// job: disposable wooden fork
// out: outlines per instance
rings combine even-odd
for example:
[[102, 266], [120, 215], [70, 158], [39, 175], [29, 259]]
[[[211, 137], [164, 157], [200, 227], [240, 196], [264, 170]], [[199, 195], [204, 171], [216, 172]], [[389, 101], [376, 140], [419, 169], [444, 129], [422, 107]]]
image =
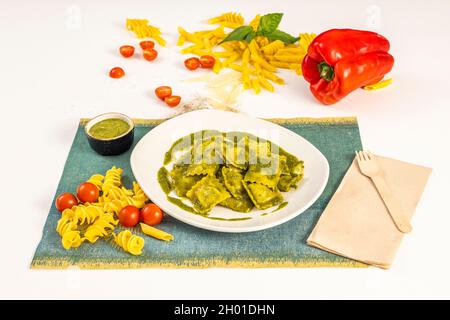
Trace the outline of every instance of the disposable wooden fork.
[[391, 217], [395, 224], [398, 230], [404, 233], [408, 233], [412, 231], [412, 227], [401, 206], [383, 177], [381, 168], [379, 166], [374, 156], [370, 152], [364, 151], [356, 151], [356, 157], [361, 173], [370, 178], [373, 182], [389, 212]]

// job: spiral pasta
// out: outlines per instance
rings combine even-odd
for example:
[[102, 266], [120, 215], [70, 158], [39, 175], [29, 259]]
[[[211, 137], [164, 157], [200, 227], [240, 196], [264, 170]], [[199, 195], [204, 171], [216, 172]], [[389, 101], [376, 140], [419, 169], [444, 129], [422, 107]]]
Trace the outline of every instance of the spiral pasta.
[[[122, 185], [121, 176], [123, 170], [114, 166], [103, 175], [97, 174], [92, 175], [88, 181], [94, 184], [100, 189], [101, 195], [96, 203], [87, 203], [77, 205], [63, 211], [61, 217], [58, 222], [56, 228], [57, 233], [61, 236], [62, 245], [66, 250], [79, 247], [83, 242], [87, 241], [94, 244], [101, 237], [106, 237], [113, 232], [118, 223], [116, 217], [121, 209], [128, 205], [133, 205], [139, 208], [144, 207], [149, 200], [138, 183], [133, 181], [132, 190], [127, 189]], [[142, 238], [130, 238], [125, 234], [121, 236], [120, 244], [128, 244], [124, 247], [130, 248], [132, 254], [138, 254], [143, 247], [139, 248]]]
[[140, 209], [141, 208], [145, 206], [145, 201], [140, 200], [136, 200], [131, 197], [123, 197], [123, 198], [105, 202], [103, 209], [108, 213], [113, 213], [118, 214], [120, 210], [124, 208], [126, 206], [131, 205], [135, 206]]
[[103, 181], [105, 177], [103, 175], [99, 174], [94, 174], [86, 181], [89, 182], [97, 186], [98, 189], [101, 190], [103, 185]]
[[144, 203], [149, 201], [149, 199], [144, 192], [141, 187], [137, 182], [133, 182], [133, 194], [134, 192], [133, 198], [135, 201], [139, 201], [144, 202]]
[[232, 28], [236, 28], [243, 25], [244, 23], [244, 19], [241, 14], [232, 12], [228, 12], [208, 20], [208, 23], [213, 24], [219, 24], [225, 27]]
[[109, 192], [114, 186], [116, 187], [120, 187], [122, 183], [121, 182], [121, 175], [123, 171], [123, 170], [114, 166], [112, 168], [107, 171], [105, 176], [104, 178], [104, 182], [102, 188], [103, 196], [108, 196]]
[[79, 225], [82, 225], [86, 223], [89, 224], [93, 223], [103, 212], [102, 208], [96, 205], [90, 204], [80, 204], [69, 209], [65, 209], [62, 213], [62, 218], [66, 218], [74, 222]]
[[125, 231], [121, 231], [118, 235], [114, 235], [115, 241], [123, 250], [133, 255], [140, 255], [142, 254], [142, 250], [145, 244], [145, 240], [141, 237], [134, 235], [128, 230], [123, 230]]
[[77, 229], [78, 227], [76, 222], [67, 217], [63, 217], [58, 221], [56, 230], [62, 239], [62, 245], [64, 249], [68, 250], [71, 248], [76, 248], [80, 246], [82, 242], [81, 238], [80, 233]]
[[92, 243], [96, 242], [99, 237], [103, 237], [108, 235], [114, 229], [118, 222], [111, 214], [107, 213], [102, 213], [96, 220], [95, 222], [86, 229], [83, 240], [85, 239]]
[[156, 40], [160, 45], [165, 46], [166, 42], [161, 36], [161, 32], [159, 28], [149, 25], [149, 21], [146, 19], [126, 19], [126, 28], [129, 30], [134, 32], [138, 38], [152, 38]]

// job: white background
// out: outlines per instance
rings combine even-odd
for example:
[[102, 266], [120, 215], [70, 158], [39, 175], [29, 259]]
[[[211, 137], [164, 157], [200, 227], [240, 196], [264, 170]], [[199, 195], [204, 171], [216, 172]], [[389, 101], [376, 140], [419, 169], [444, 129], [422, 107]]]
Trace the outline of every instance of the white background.
[[[449, 1], [285, 1], [64, 1], [2, 1], [0, 5], [0, 54], [1, 160], [0, 298], [188, 298], [199, 299], [250, 298], [450, 298], [448, 273], [450, 269], [449, 244], [450, 213], [449, 206], [450, 156], [448, 148], [450, 108], [449, 103]], [[304, 80], [292, 74], [284, 76], [288, 83], [273, 94], [265, 92], [258, 96], [248, 93], [243, 96], [240, 109], [257, 117], [334, 116], [358, 116], [364, 146], [379, 154], [432, 167], [433, 173], [413, 220], [414, 232], [405, 237], [392, 270], [386, 271], [375, 269], [242, 269], [170, 270], [158, 269], [91, 271], [38, 271], [29, 268], [80, 117], [89, 117], [103, 112], [120, 111], [133, 117], [160, 118], [169, 116], [173, 111], [155, 100], [151, 91], [158, 85], [169, 84], [186, 99], [202, 90], [180, 81], [198, 74], [185, 70], [181, 62], [185, 59], [174, 44], [178, 25], [194, 30], [209, 27], [200, 22], [230, 9], [241, 12], [248, 20], [258, 13], [285, 12], [281, 28], [291, 33], [306, 32], [321, 32], [336, 26], [377, 30], [390, 40], [396, 61], [393, 73], [394, 85], [378, 92], [357, 91], [333, 107], [322, 106], [313, 99]], [[116, 53], [119, 45], [139, 43], [125, 28], [126, 17], [146, 18], [161, 28], [169, 42], [167, 47], [159, 50], [159, 59], [152, 63], [136, 58], [125, 60]], [[120, 80], [111, 80], [106, 73], [115, 65], [123, 66], [128, 75]]]

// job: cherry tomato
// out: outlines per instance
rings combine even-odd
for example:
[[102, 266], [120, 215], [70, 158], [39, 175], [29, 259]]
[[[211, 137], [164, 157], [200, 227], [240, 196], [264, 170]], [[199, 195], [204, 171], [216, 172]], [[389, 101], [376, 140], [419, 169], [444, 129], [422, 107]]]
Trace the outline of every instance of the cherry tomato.
[[187, 69], [192, 70], [193, 70], [197, 69], [200, 65], [200, 61], [199, 59], [195, 57], [192, 57], [185, 60], [184, 63]]
[[151, 61], [156, 59], [158, 54], [159, 53], [155, 50], [151, 48], [150, 49], [146, 49], [143, 51], [143, 55], [146, 60]]
[[124, 76], [125, 74], [124, 70], [123, 69], [119, 67], [116, 67], [112, 69], [111, 70], [109, 74], [111, 78], [120, 78]]
[[140, 41], [140, 46], [143, 50], [148, 49], [153, 49], [155, 45], [156, 44], [152, 41], [142, 41], [141, 43]]
[[88, 182], [83, 182], [78, 186], [77, 191], [77, 195], [78, 199], [82, 202], [86, 202], [93, 203], [97, 201], [99, 196], [99, 190], [95, 184]]
[[78, 200], [77, 199], [73, 194], [69, 193], [62, 193], [62, 194], [58, 196], [55, 202], [56, 207], [59, 212], [63, 212], [65, 209], [69, 209], [78, 204]]
[[215, 58], [212, 56], [208, 55], [204, 55], [202, 56], [201, 56], [199, 61], [200, 63], [202, 68], [213, 68], [213, 67], [215, 63]]
[[140, 219], [140, 212], [138, 208], [132, 205], [127, 205], [129, 206], [126, 206], [120, 210], [118, 215], [119, 217], [119, 221], [123, 226], [128, 227], [132, 227], [136, 225], [139, 221]]
[[163, 100], [167, 97], [168, 97], [172, 95], [172, 91], [171, 87], [167, 86], [160, 86], [155, 89], [155, 93], [158, 98], [162, 100]]
[[175, 107], [180, 103], [181, 99], [181, 97], [179, 96], [169, 96], [164, 99], [165, 103], [170, 107]]
[[121, 55], [125, 57], [129, 57], [133, 56], [135, 49], [133, 46], [127, 45], [123, 45], [125, 46], [121, 46], [119, 50]]
[[148, 225], [153, 226], [160, 224], [163, 219], [164, 216], [162, 210], [155, 204], [151, 203], [144, 206], [141, 210], [141, 221]]

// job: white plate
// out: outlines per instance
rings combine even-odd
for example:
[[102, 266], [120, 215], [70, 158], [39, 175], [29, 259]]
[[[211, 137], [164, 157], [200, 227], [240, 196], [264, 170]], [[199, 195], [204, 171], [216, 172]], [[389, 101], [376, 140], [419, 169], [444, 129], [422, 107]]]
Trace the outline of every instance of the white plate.
[[[329, 164], [321, 152], [305, 139], [291, 131], [273, 123], [245, 115], [215, 110], [200, 110], [184, 114], [164, 122], [149, 132], [138, 142], [131, 155], [131, 167], [135, 177], [148, 197], [168, 214], [181, 221], [200, 228], [222, 232], [250, 232], [270, 228], [288, 221], [302, 213], [316, 201], [323, 191], [327, 183], [329, 174]], [[268, 139], [305, 162], [305, 176], [297, 189], [282, 193], [288, 205], [274, 213], [262, 215], [273, 210], [273, 207], [266, 210], [253, 210], [249, 213], [239, 213], [223, 207], [214, 207], [209, 215], [213, 217], [229, 218], [244, 217], [253, 217], [248, 220], [232, 221], [215, 220], [200, 216], [186, 211], [168, 201], [157, 180], [157, 172], [163, 165], [164, 155], [175, 141], [180, 138], [194, 132], [209, 129], [218, 130], [223, 132], [236, 131], [248, 132], [262, 138]]]

